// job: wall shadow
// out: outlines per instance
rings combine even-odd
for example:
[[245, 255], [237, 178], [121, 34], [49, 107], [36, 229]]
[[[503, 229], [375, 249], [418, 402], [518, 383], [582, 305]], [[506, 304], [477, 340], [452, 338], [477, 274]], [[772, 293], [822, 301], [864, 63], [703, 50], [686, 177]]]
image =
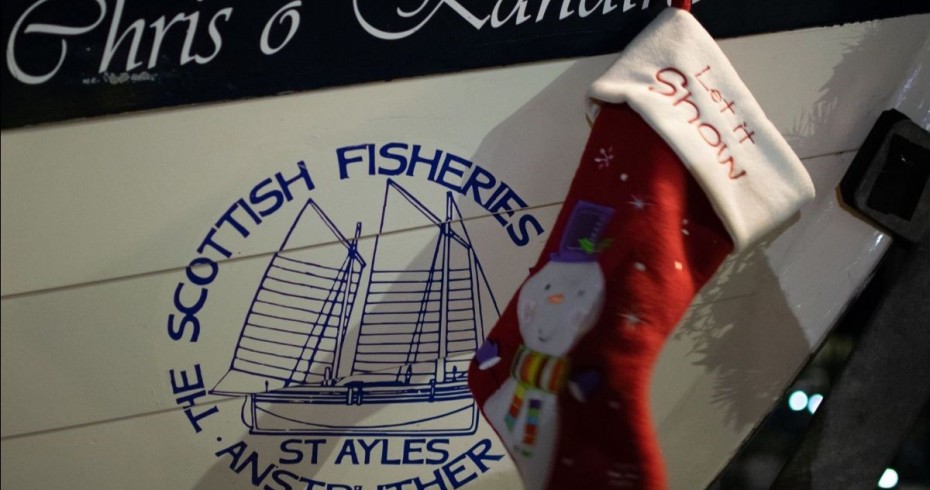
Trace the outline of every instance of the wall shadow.
[[833, 73], [820, 89], [820, 96], [810, 106], [806, 112], [797, 116], [791, 127], [784, 130], [784, 136], [790, 145], [805, 156], [812, 156], [825, 152], [806, 153], [804, 149], [807, 144], [822, 145], [821, 141], [852, 142], [842, 148], [830, 148], [834, 151], [851, 149], [860, 143], [879, 113], [889, 107], [893, 89], [889, 86], [886, 93], [876, 92], [876, 86], [888, 79], [898, 82], [899, 78], [891, 78], [887, 74], [864, 71], [865, 67], [877, 71], [899, 69], [906, 69], [907, 65], [898, 66], [897, 53], [890, 52], [888, 47], [901, 45], [894, 40], [900, 36], [898, 32], [873, 23], [863, 24], [864, 32], [858, 37], [843, 44], [842, 58], [833, 68]]
[[[563, 200], [573, 178], [591, 128], [586, 119], [588, 86], [610, 66], [616, 55], [609, 55], [582, 59], [573, 63], [560, 75], [512, 115], [490, 130], [477, 149], [471, 160], [488, 169], [503, 182], [519, 182], [519, 188], [513, 189], [532, 207], [559, 202]], [[460, 202], [464, 214], [484, 213], [476, 203], [467, 199]]]
[[755, 425], [781, 395], [785, 385], [799, 368], [801, 361], [808, 356], [811, 348], [784, 294], [776, 272], [771, 269], [765, 254], [765, 243], [739, 254], [728, 258], [695, 300], [673, 335], [675, 340], [690, 344], [690, 350], [683, 361], [703, 369], [703, 376], [713, 377], [712, 405], [724, 413], [724, 423], [739, 431]]

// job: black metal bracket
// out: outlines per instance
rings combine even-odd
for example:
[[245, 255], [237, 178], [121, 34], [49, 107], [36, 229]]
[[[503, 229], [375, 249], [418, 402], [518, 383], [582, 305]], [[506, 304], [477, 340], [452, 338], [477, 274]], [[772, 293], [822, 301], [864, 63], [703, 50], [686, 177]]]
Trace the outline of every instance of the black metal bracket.
[[892, 281], [833, 388], [818, 409], [797, 449], [783, 468], [772, 488], [781, 490], [826, 489], [872, 489], [930, 398], [930, 242], [927, 231], [930, 227], [930, 135], [897, 111], [888, 111], [882, 115], [864, 143], [843, 180], [840, 189], [846, 203], [893, 235], [895, 240], [891, 254], [897, 263]]
[[840, 191], [845, 202], [877, 224], [899, 238], [911, 243], [919, 242], [930, 228], [930, 152], [930, 134], [896, 110], [889, 110], [882, 114], [869, 134], [840, 184]]

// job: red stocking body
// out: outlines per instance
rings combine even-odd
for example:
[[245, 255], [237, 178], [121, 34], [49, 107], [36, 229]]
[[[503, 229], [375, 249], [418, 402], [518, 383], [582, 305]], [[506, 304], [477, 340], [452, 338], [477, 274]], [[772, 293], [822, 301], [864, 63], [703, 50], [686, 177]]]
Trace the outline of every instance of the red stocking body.
[[[648, 399], [650, 372], [664, 342], [693, 298], [734, 246], [701, 188], [665, 141], [627, 105], [605, 105], [600, 111], [562, 211], [531, 277], [549, 262], [551, 254], [556, 253], [574, 206], [581, 200], [614, 209], [597, 258], [604, 275], [606, 287], [603, 311], [598, 322], [578, 340], [570, 355], [572, 373], [596, 372], [600, 381], [584, 402], [563, 392], [558, 398], [558, 442], [553, 459], [542, 466], [549, 467], [549, 488], [614, 488], [664, 488], [664, 472], [650, 416]], [[518, 323], [515, 298], [487, 339], [499, 346], [501, 362], [483, 371], [474, 362], [468, 376], [479, 407], [510, 377], [514, 354], [523, 341]]]

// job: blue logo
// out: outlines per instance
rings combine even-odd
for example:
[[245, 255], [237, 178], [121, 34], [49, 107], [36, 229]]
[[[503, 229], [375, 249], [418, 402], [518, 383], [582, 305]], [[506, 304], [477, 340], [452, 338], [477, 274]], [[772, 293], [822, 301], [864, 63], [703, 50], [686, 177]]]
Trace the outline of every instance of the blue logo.
[[[233, 257], [228, 237], [246, 238], [274, 213], [299, 203], [300, 208], [275, 252], [254, 284], [251, 303], [243, 306], [242, 322], [224, 374], [214, 384], [205, 380], [200, 363], [188, 370], [169, 370], [172, 392], [196, 433], [209, 432], [212, 420], [235, 405], [248, 438], [233, 443], [219, 435], [217, 459], [261, 489], [305, 488], [359, 489], [420, 488], [460, 488], [497, 465], [505, 453], [488, 438], [477, 435], [480, 417], [467, 385], [468, 366], [473, 355], [500, 314], [500, 308], [455, 197], [464, 187], [443, 189], [443, 199], [422, 200], [393, 177], [380, 177], [384, 191], [378, 222], [346, 221], [345, 202], [323, 202], [334, 197], [311, 195], [316, 186], [305, 163], [299, 162], [297, 177], [287, 178], [280, 173], [257, 184], [245, 199], [238, 199], [207, 234], [174, 294], [175, 310], [168, 318], [168, 335], [174, 342], [199, 342], [209, 287], [219, 276], [219, 259]], [[335, 482], [318, 479], [316, 470], [326, 462], [330, 465], [372, 465], [372, 481]], [[377, 476], [385, 466], [395, 468], [413, 464], [423, 475], [390, 480]], [[530, 213], [520, 217], [530, 230], [543, 231]], [[279, 449], [276, 455], [258, 454], [270, 442]], [[332, 209], [339, 209], [343, 222], [333, 219]], [[468, 161], [452, 155], [457, 166]], [[523, 201], [503, 183], [515, 200]], [[341, 164], [341, 179], [349, 177]]]

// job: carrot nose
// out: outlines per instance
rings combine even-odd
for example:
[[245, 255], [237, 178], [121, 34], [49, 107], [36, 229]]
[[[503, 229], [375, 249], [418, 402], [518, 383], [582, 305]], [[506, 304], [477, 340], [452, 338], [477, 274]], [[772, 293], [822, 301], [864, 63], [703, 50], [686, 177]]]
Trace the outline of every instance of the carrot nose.
[[561, 304], [564, 300], [564, 294], [559, 293], [559, 294], [550, 295], [547, 299], [547, 301], [551, 304], [557, 304], [555, 305]]

